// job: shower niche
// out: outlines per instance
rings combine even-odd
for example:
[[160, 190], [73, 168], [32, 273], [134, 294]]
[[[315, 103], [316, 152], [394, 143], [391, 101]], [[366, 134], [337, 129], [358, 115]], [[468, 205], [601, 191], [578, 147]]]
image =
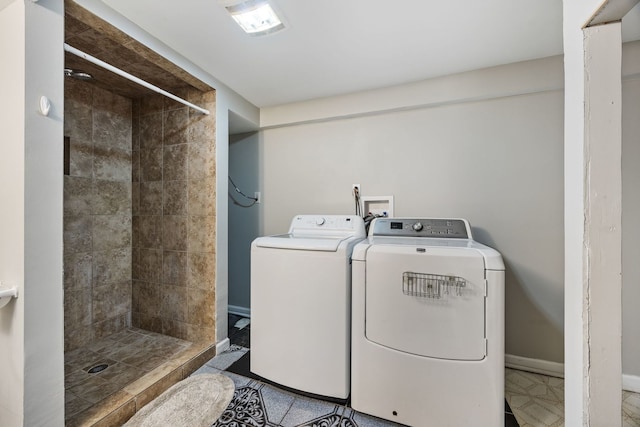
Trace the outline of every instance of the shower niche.
[[[65, 2], [65, 43], [210, 111], [208, 115], [138, 85], [70, 53], [65, 53], [65, 68], [91, 75], [92, 79], [75, 79], [73, 73], [65, 73], [64, 245], [65, 379], [67, 425], [117, 425], [169, 386], [187, 376], [215, 354], [215, 245], [216, 239], [215, 90], [70, 0]], [[92, 366], [105, 365], [105, 369], [90, 373]]]

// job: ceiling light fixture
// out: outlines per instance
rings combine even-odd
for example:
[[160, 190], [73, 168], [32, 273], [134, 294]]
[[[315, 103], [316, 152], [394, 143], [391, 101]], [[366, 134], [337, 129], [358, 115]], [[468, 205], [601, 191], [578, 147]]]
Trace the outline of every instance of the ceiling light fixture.
[[225, 7], [231, 16], [240, 26], [245, 32], [252, 36], [258, 36], [270, 34], [285, 29], [284, 25], [267, 0], [249, 0], [233, 5]]

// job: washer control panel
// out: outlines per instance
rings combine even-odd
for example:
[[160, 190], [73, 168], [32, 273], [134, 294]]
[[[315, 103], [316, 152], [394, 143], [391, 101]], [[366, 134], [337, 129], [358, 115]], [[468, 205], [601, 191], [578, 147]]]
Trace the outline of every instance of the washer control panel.
[[361, 217], [354, 215], [297, 215], [292, 220], [289, 231], [290, 234], [298, 234], [311, 233], [315, 235], [342, 233], [352, 234], [364, 237], [364, 223]]
[[377, 218], [372, 224], [369, 236], [386, 236], [409, 237], [443, 238], [454, 239], [471, 239], [471, 231], [468, 221], [461, 219], [408, 218]]

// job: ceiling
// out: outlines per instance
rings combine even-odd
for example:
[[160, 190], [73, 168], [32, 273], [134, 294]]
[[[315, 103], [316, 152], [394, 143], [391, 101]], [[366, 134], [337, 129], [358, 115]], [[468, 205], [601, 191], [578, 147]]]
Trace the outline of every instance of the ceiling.
[[[278, 33], [261, 37], [251, 37], [243, 33], [227, 13], [219, 0], [101, 0], [106, 4], [184, 56], [257, 106], [263, 107], [401, 84], [438, 76], [514, 62], [562, 54], [562, 0], [478, 0], [454, 1], [414, 0], [271, 0], [272, 5], [283, 15], [287, 29]], [[623, 41], [640, 40], [640, 3], [623, 20]]]

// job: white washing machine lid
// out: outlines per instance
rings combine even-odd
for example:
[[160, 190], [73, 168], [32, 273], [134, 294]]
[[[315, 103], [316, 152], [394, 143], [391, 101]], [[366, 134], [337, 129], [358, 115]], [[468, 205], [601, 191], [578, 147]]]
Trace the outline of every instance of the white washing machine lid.
[[255, 246], [263, 248], [288, 249], [295, 250], [321, 251], [330, 252], [336, 252], [342, 243], [354, 239], [350, 237], [335, 237], [303, 236], [298, 236], [291, 234], [278, 235], [262, 237], [255, 240]]
[[257, 238], [253, 243], [254, 247], [266, 248], [334, 252], [338, 251], [341, 245], [348, 246], [350, 251], [352, 246], [363, 239], [365, 235], [364, 221], [361, 217], [353, 215], [296, 215], [292, 221], [288, 233]]

